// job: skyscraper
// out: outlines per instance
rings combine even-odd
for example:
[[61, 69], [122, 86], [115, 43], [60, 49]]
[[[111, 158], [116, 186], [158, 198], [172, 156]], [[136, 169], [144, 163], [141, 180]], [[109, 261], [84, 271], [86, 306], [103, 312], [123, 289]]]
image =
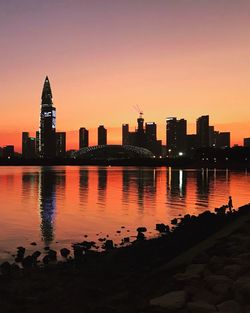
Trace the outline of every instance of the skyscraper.
[[166, 119], [166, 139], [167, 154], [173, 156], [181, 156], [186, 151], [187, 145], [187, 122], [184, 118], [179, 120], [175, 117], [170, 117]]
[[209, 117], [207, 114], [206, 116], [202, 116], [197, 119], [196, 126], [197, 140], [197, 144], [199, 148], [209, 147], [210, 143], [209, 142]]
[[66, 153], [66, 132], [56, 132], [56, 156], [60, 158], [61, 158], [65, 157]]
[[28, 132], [23, 132], [22, 135], [22, 157], [26, 159], [32, 159], [36, 158], [36, 139], [32, 137], [30, 137]]
[[47, 76], [46, 76], [42, 92], [41, 101], [40, 127], [39, 149], [40, 158], [54, 158], [56, 155], [56, 109], [53, 105], [52, 97], [52, 93], [49, 80]]
[[131, 144], [129, 142], [129, 124], [123, 124], [122, 127], [122, 145], [127, 145]]
[[107, 145], [107, 129], [102, 125], [101, 124], [98, 128], [98, 145]]
[[230, 148], [230, 132], [218, 132], [217, 136], [216, 137], [216, 147], [219, 148]]
[[151, 151], [155, 156], [160, 156], [161, 154], [162, 144], [161, 140], [157, 140], [157, 126], [155, 122], [147, 122], [145, 127], [146, 145], [145, 147]]
[[29, 136], [29, 132], [22, 132], [22, 157], [25, 158], [27, 157], [28, 151], [28, 146]]
[[79, 149], [81, 149], [85, 147], [88, 147], [89, 145], [89, 133], [87, 129], [82, 127], [82, 128], [79, 129]]

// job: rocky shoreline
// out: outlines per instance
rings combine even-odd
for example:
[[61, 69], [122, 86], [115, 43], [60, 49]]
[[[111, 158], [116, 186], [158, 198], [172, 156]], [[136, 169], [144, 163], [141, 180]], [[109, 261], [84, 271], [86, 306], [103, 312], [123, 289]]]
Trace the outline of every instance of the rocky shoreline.
[[178, 312], [182, 313], [211, 312], [250, 312], [250, 241], [250, 203], [231, 213], [226, 211], [226, 207], [221, 207], [214, 213], [207, 211], [197, 216], [186, 215], [172, 221], [172, 229], [162, 223], [155, 226], [162, 235], [158, 238], [148, 240], [144, 240], [146, 229], [138, 228], [137, 239], [131, 244], [123, 248], [115, 248], [111, 240], [106, 240], [102, 243], [106, 251], [99, 253], [91, 250], [93, 242], [84, 241], [73, 246], [73, 253], [74, 257], [70, 257], [71, 250], [61, 248], [61, 255], [65, 258], [65, 262], [57, 261], [57, 252], [48, 248], [46, 256], [42, 260], [42, 266], [37, 263], [41, 253], [38, 251], [26, 257], [24, 247], [19, 247], [15, 260], [22, 263], [23, 270], [15, 263], [11, 264], [6, 262], [1, 265], [0, 288], [0, 298], [1, 312], [112, 312]]

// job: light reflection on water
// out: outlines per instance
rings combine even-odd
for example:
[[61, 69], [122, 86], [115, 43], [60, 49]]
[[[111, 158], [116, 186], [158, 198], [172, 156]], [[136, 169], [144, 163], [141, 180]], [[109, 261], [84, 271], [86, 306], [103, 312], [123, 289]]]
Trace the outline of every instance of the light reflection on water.
[[[73, 242], [84, 240], [84, 235], [88, 235], [88, 239], [95, 240], [108, 234], [118, 244], [124, 236], [135, 235], [137, 226], [146, 226], [150, 232], [149, 236], [155, 235], [155, 224], [160, 222], [169, 223], [172, 218], [189, 213], [194, 214], [226, 204], [229, 195], [232, 195], [235, 207], [249, 202], [250, 197], [249, 188], [250, 179], [247, 171], [211, 170], [191, 170], [163, 168], [115, 167], [66, 167], [62, 166], [54, 167], [34, 167], [0, 167], [0, 209], [1, 213], [0, 226], [0, 258], [7, 258], [10, 251], [14, 251], [16, 246], [23, 245], [31, 249], [30, 242], [37, 241], [39, 248], [49, 245], [55, 248], [63, 246], [68, 246]], [[122, 230], [121, 234], [117, 234], [117, 230]]]

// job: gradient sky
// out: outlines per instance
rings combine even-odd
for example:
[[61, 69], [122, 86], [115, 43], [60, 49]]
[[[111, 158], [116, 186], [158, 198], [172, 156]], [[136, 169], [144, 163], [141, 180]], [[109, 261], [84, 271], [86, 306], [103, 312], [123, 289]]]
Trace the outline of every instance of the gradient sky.
[[188, 133], [195, 132], [195, 119], [202, 114], [210, 114], [210, 124], [222, 131], [228, 130], [232, 132], [232, 143], [242, 144], [242, 138], [250, 136], [250, 0], [244, 0], [42, 0], [0, 0], [0, 86], [1, 100], [0, 145], [13, 144], [20, 150], [22, 131], [30, 131], [32, 135], [39, 126], [39, 117], [41, 90], [46, 74], [50, 78], [57, 114], [57, 129], [67, 131], [68, 148], [77, 148], [79, 126], [90, 128], [90, 144], [96, 144], [96, 127], [103, 123], [108, 129], [108, 143], [121, 143], [121, 124], [127, 122], [134, 129], [138, 113], [132, 107], [138, 103], [144, 112], [145, 121], [155, 121], [158, 125], [158, 137], [165, 142], [165, 117], [174, 116], [188, 118]]

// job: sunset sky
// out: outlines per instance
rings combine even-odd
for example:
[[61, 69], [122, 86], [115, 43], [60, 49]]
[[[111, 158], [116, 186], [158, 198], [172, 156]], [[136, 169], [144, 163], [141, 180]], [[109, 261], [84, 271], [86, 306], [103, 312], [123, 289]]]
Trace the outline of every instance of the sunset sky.
[[210, 123], [218, 130], [232, 132], [232, 144], [242, 144], [242, 137], [250, 137], [250, 0], [42, 0], [0, 0], [0, 86], [1, 100], [0, 145], [13, 144], [20, 150], [22, 131], [29, 131], [33, 136], [39, 125], [39, 116], [42, 86], [46, 75], [50, 78], [55, 105], [57, 109], [57, 130], [67, 131], [67, 148], [77, 148], [79, 127], [90, 128], [90, 144], [96, 144], [96, 127], [103, 123], [108, 129], [108, 143], [121, 143], [121, 124], [125, 122], [130, 124], [130, 129], [134, 129], [138, 113], [132, 108], [136, 103], [143, 109], [145, 121], [155, 121], [158, 125], [158, 137], [165, 143], [165, 116], [175, 116], [188, 119], [188, 133], [194, 132], [196, 118], [201, 115], [210, 114]]

